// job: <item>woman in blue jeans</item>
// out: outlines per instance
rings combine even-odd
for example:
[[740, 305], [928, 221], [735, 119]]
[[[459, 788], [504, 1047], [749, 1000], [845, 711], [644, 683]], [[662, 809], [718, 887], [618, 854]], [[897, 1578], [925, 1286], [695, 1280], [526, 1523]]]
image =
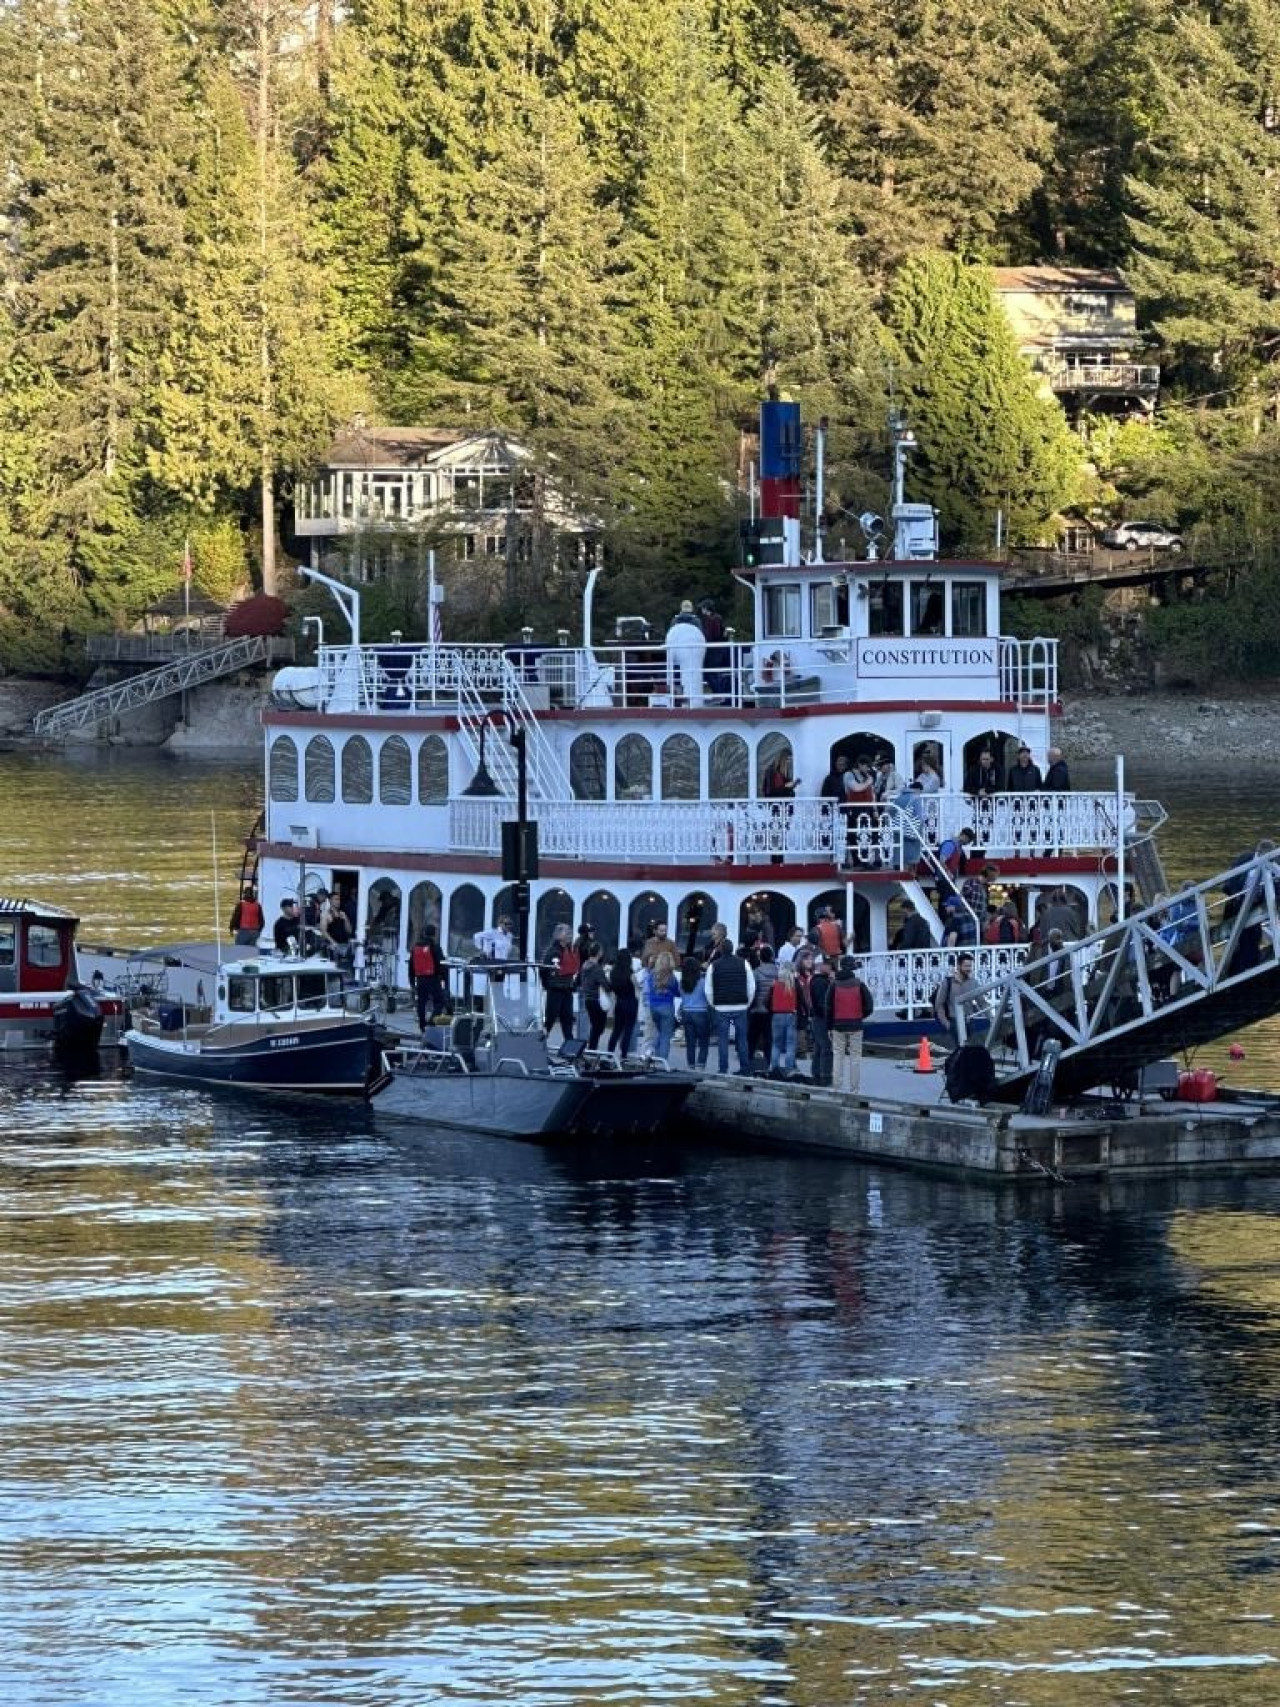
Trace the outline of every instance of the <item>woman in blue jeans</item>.
[[664, 952], [657, 955], [650, 970], [645, 975], [646, 998], [656, 1033], [654, 1052], [658, 1059], [668, 1060], [676, 1023], [676, 1005], [680, 987], [676, 975], [673, 955]]
[[694, 955], [685, 956], [681, 970], [681, 1021], [684, 1031], [687, 1065], [689, 1069], [705, 1069], [708, 1061], [711, 1033], [711, 1015], [705, 988], [705, 969]]

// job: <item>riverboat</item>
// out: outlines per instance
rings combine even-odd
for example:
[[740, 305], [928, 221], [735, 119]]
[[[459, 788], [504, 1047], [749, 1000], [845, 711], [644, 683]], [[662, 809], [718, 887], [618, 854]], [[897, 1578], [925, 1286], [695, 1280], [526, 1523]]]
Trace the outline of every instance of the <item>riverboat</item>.
[[385, 1072], [370, 1090], [374, 1113], [487, 1134], [526, 1139], [646, 1139], [667, 1131], [694, 1088], [695, 1078], [669, 1070], [666, 1062], [647, 1057], [618, 1059], [573, 1040], [552, 1052], [541, 1028], [540, 969], [536, 964], [467, 965], [459, 975], [459, 1011], [446, 1025], [430, 1025], [419, 1039], [405, 1039], [384, 1056]]
[[130, 1067], [137, 1073], [192, 1084], [264, 1091], [365, 1094], [381, 1068], [381, 1039], [368, 989], [351, 985], [330, 959], [312, 955], [304, 958], [274, 957], [228, 961], [218, 968], [210, 1010], [191, 1012], [184, 1003], [161, 1003], [138, 1013], [123, 1039]]
[[120, 994], [81, 979], [75, 940], [79, 920], [76, 914], [36, 900], [0, 897], [0, 1053], [52, 1049], [60, 1058], [72, 1061], [116, 1044], [125, 1020], [125, 1003]]
[[[992, 896], [1011, 898], [1028, 926], [1040, 899], [1065, 888], [1083, 929], [1114, 918], [1132, 887], [1143, 895], [1161, 882], [1151, 837], [1164, 813], [1117, 787], [1101, 791], [965, 792], [966, 775], [987, 747], [1003, 769], [1024, 745], [1043, 768], [1059, 703], [1056, 641], [1002, 633], [999, 563], [937, 558], [936, 512], [902, 495], [909, 435], [898, 435], [890, 527], [866, 517], [867, 556], [828, 560], [820, 537], [801, 550], [797, 482], [769, 474], [780, 426], [762, 411], [761, 553], [733, 576], [750, 598], [752, 633], [709, 637], [684, 611], [658, 642], [624, 620], [605, 642], [592, 627], [597, 568], [587, 577], [577, 643], [499, 645], [364, 639], [358, 589], [307, 568], [340, 606], [350, 637], [319, 645], [314, 666], [279, 673], [265, 714], [265, 827], [256, 849], [258, 891], [270, 904], [303, 888], [344, 899], [373, 979], [407, 990], [409, 951], [430, 924], [455, 964], [475, 955], [477, 936], [506, 916], [528, 931], [517, 952], [543, 956], [557, 924], [589, 925], [605, 948], [641, 944], [661, 922], [681, 951], [705, 949], [718, 921], [735, 941], [755, 933], [781, 944], [796, 925], [809, 932], [828, 909], [843, 922], [877, 1006], [870, 1033], [927, 1027], [934, 988], [954, 960], [933, 902], [948, 883], [936, 850], [966, 827], [974, 832], [969, 867], [994, 871]], [[840, 758], [885, 758], [902, 779], [921, 775], [930, 787], [905, 808], [897, 792], [855, 803], [824, 797], [820, 786]], [[1025, 946], [985, 942], [976, 917], [978, 983], [1002, 977], [1026, 956]], [[894, 948], [908, 902], [929, 927], [929, 946]]]

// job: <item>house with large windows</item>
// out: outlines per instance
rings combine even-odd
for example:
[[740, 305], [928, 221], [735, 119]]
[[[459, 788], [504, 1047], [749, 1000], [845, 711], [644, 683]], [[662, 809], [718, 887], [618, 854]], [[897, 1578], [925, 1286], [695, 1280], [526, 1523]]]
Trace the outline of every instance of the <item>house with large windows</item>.
[[1056, 397], [1073, 421], [1084, 413], [1149, 413], [1154, 410], [1159, 387], [1160, 367], [1143, 354], [1134, 293], [1119, 271], [1065, 266], [1026, 266], [994, 269], [995, 291], [1014, 330], [1022, 354], [1049, 393]]
[[442, 562], [477, 560], [508, 569], [549, 548], [561, 567], [589, 560], [595, 546], [592, 526], [573, 513], [555, 484], [536, 471], [529, 450], [499, 431], [474, 432], [446, 428], [371, 426], [358, 417], [331, 445], [311, 477], [300, 482], [295, 493], [295, 533], [309, 551], [311, 567], [337, 569], [356, 582], [371, 582], [400, 569], [423, 568], [428, 550], [435, 549]]

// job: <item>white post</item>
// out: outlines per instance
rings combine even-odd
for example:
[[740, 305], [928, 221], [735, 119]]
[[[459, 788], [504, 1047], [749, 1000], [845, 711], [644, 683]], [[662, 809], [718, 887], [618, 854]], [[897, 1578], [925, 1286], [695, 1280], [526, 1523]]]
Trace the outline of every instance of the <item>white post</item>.
[[815, 437], [815, 462], [814, 561], [819, 564], [824, 562], [824, 546], [822, 526], [822, 516], [825, 500], [824, 486], [825, 470], [825, 450], [827, 427], [827, 420], [824, 416], [819, 423]]
[[1125, 812], [1124, 757], [1118, 754], [1116, 760], [1117, 847], [1117, 922], [1123, 921], [1126, 915], [1125, 888], [1126, 879], [1125, 866]]

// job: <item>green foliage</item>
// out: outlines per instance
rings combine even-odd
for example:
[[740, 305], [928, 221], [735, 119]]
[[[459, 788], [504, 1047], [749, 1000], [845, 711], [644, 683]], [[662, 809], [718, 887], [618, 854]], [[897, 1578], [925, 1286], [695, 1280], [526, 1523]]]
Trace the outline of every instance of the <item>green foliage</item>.
[[1225, 681], [1276, 680], [1280, 672], [1280, 567], [1272, 564], [1253, 572], [1232, 587], [1216, 586], [1205, 595], [1150, 609], [1144, 626], [1148, 645], [1170, 679], [1199, 687], [1220, 685]]
[[1042, 396], [1018, 352], [1011, 329], [994, 298], [989, 273], [954, 256], [934, 254], [914, 258], [901, 268], [889, 302], [888, 326], [904, 363], [903, 397], [920, 449], [913, 461], [913, 489], [939, 507], [943, 537], [959, 548], [979, 552], [991, 547], [997, 510], [1003, 511], [1011, 544], [1034, 544], [1052, 532], [1054, 514], [1073, 499], [1080, 483], [1080, 453], [1056, 402]]

